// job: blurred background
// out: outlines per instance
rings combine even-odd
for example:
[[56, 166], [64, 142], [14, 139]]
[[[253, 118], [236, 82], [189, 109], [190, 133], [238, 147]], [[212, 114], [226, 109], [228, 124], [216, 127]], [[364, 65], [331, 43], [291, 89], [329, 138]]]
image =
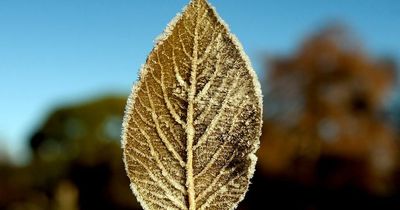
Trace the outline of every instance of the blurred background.
[[[400, 2], [395, 0], [339, 0], [330, 2], [313, 0], [295, 1], [284, 0], [224, 1], [210, 0], [241, 41], [250, 57], [262, 84], [264, 96], [264, 124], [256, 173], [249, 191], [238, 209], [305, 210], [335, 210], [339, 209], [400, 210], [400, 89], [398, 84], [400, 55]], [[138, 70], [153, 46], [153, 40], [165, 27], [168, 22], [188, 1], [184, 0], [165, 1], [51, 0], [30, 1], [26, 0], [0, 0], [0, 210], [130, 210], [141, 209], [129, 188], [129, 183], [124, 171], [120, 146], [120, 136], [122, 117], [127, 97], [138, 76]]]

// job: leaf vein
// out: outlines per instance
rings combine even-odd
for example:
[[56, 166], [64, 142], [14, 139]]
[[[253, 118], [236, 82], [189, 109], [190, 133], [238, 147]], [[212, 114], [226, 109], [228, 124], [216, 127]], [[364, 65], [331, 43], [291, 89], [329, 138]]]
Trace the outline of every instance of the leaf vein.
[[[201, 176], [208, 171], [211, 167], [216, 161], [218, 157], [225, 147], [226, 145], [229, 141], [229, 139], [226, 139], [224, 142], [213, 155], [211, 159], [203, 169], [196, 175], [195, 175], [194, 179], [196, 179]], [[242, 100], [244, 101], [239, 105], [239, 109], [232, 120], [228, 134], [232, 133], [235, 126], [238, 121], [237, 122], [238, 117], [241, 113], [245, 103], [246, 103], [246, 100]]]
[[219, 173], [208, 186], [205, 190], [200, 193], [196, 198], [196, 201], [198, 201], [202, 199], [211, 191], [213, 187], [215, 187], [217, 182], [219, 181], [222, 176], [228, 174], [228, 171], [227, 173], [226, 169], [229, 165], [236, 155], [237, 154], [233, 153], [227, 162], [220, 171]]
[[[226, 107], [229, 101], [231, 93], [234, 91], [239, 84], [238, 80], [238, 76], [239, 74], [237, 73], [234, 80], [234, 83], [228, 92], [227, 96], [225, 97], [223, 102], [220, 108], [217, 112], [217, 114], [212, 120], [208, 127], [207, 126], [206, 130], [199, 139], [198, 141], [193, 148], [195, 150], [202, 144], [207, 140], [207, 136], [216, 125], [220, 118], [223, 114], [224, 113], [223, 111]], [[238, 95], [237, 92], [236, 95]]]
[[166, 91], [166, 88], [164, 84], [164, 70], [162, 65], [161, 64], [160, 59], [158, 53], [157, 54], [157, 58], [160, 64], [159, 63], [161, 70], [161, 88], [163, 95], [163, 97], [162, 97], [166, 105], [170, 115], [172, 116], [174, 120], [184, 127], [186, 126], [186, 125], [180, 117], [176, 112], [176, 111], [172, 105], [170, 100], [169, 99], [168, 95]]
[[[177, 180], [173, 179], [169, 173], [165, 168], [163, 164], [159, 158], [158, 155], [157, 151], [154, 148], [151, 142], [150, 138], [146, 132], [144, 131], [139, 127], [139, 129], [141, 133], [146, 139], [148, 145], [150, 149], [151, 154], [154, 156], [157, 164], [156, 164], [160, 169], [165, 177], [164, 178], [174, 187], [178, 190], [185, 194], [185, 192], [184, 188]], [[138, 126], [137, 123], [136, 126]]]
[[[161, 140], [169, 151], [171, 152], [173, 156], [179, 163], [183, 168], [185, 164], [181, 157], [175, 150], [173, 146], [166, 137], [162, 131], [159, 124], [158, 119], [156, 115], [155, 108], [152, 100], [149, 94], [147, 96], [151, 106], [152, 110], [151, 115], [154, 122], [156, 126], [156, 130]], [[148, 85], [146, 81], [145, 84], [147, 89], [148, 89]]]

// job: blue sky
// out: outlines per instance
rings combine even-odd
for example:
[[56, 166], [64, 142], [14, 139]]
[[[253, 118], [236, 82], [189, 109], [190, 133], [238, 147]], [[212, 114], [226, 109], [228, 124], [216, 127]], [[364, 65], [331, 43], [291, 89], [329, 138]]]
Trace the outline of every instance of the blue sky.
[[[45, 117], [48, 112], [60, 104], [71, 103], [110, 93], [127, 94], [137, 77], [138, 70], [153, 46], [153, 40], [162, 32], [166, 25], [189, 0], [155, 0], [149, 1], [125, 0], [0, 0], [0, 152], [4, 152], [6, 147], [14, 158], [22, 155], [26, 139]], [[210, 0], [224, 20], [231, 26], [231, 30], [238, 36], [261, 78], [262, 53], [281, 54], [290, 52], [298, 46], [302, 39], [330, 21], [341, 21], [347, 24], [364, 43], [367, 50], [374, 55], [390, 55], [400, 59], [400, 0], [340, 0], [330, 1], [308, 0], [297, 1], [281, 0]]]

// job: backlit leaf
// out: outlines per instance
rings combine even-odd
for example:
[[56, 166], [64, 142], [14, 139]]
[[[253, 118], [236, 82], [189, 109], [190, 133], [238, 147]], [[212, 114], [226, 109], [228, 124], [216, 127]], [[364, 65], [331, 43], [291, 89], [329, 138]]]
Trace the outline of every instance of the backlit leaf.
[[126, 169], [131, 182], [131, 187], [144, 209], [234, 209], [244, 197], [255, 168], [256, 158], [255, 153], [258, 148], [262, 119], [262, 106], [260, 86], [254, 71], [240, 44], [206, 0], [192, 0], [186, 8], [168, 26], [165, 32], [158, 40], [141, 71], [139, 81], [133, 90], [127, 105], [123, 127], [123, 146]]

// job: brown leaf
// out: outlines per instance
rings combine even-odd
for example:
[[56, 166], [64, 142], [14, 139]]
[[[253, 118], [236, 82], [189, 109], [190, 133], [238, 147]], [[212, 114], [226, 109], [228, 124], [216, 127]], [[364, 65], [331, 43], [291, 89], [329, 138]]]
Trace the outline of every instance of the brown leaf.
[[146, 63], [142, 68], [139, 80], [128, 101], [123, 128], [123, 139], [124, 159], [128, 175], [131, 181], [131, 187], [144, 209], [234, 209], [243, 198], [246, 192], [255, 167], [256, 159], [255, 153], [258, 148], [262, 119], [262, 106], [260, 86], [254, 71], [240, 44], [206, 0], [193, 0], [169, 25], [148, 57]]

